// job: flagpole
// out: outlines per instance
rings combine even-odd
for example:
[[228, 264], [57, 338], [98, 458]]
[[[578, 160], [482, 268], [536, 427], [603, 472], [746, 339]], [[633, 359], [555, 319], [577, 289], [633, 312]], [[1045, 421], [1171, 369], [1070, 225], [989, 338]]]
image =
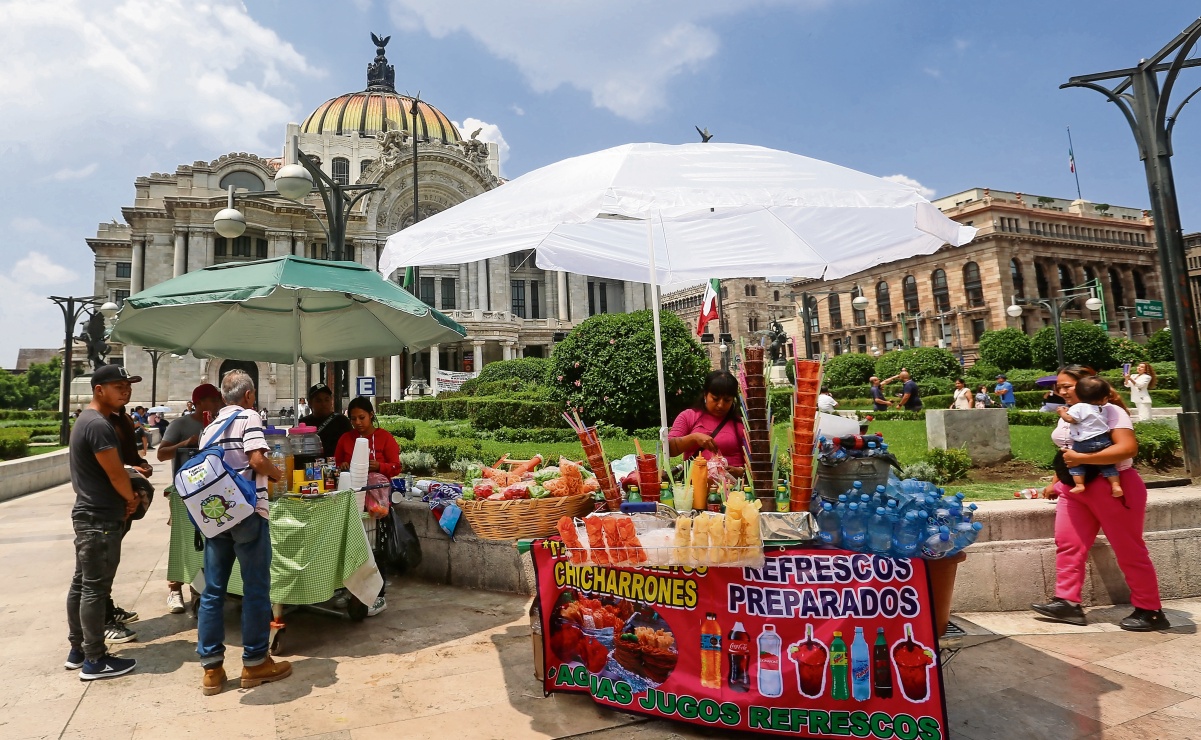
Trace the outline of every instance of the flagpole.
[[1067, 128], [1067, 133], [1069, 141], [1069, 151], [1071, 168], [1075, 178], [1078, 197], [1079, 200], [1083, 200], [1081, 193], [1078, 173], [1074, 158], [1074, 148], [1072, 142], [1070, 131], [1070, 125]]

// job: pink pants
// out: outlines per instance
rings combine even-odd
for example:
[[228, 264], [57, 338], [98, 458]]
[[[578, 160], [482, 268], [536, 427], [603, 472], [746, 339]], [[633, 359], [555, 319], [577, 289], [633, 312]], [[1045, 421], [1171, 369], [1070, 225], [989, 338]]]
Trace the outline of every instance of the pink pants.
[[1099, 477], [1090, 482], [1082, 494], [1066, 493], [1069, 487], [1057, 482], [1054, 489], [1061, 494], [1057, 506], [1055, 523], [1056, 559], [1056, 597], [1080, 603], [1089, 552], [1100, 528], [1108, 539], [1131, 592], [1131, 603], [1136, 607], [1151, 610], [1161, 609], [1161, 603], [1156, 573], [1143, 538], [1143, 530], [1147, 499], [1147, 488], [1136, 470], [1130, 469], [1119, 472], [1125, 498], [1115, 498], [1106, 479]]

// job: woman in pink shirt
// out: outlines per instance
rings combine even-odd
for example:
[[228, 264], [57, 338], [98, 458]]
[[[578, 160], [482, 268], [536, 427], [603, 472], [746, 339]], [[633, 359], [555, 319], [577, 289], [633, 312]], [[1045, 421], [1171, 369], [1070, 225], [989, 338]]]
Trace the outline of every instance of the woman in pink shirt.
[[732, 475], [738, 476], [743, 474], [745, 465], [743, 454], [743, 446], [746, 435], [737, 406], [738, 382], [730, 372], [716, 369], [707, 376], [701, 398], [695, 407], [681, 412], [675, 420], [669, 434], [669, 452], [672, 457], [682, 455], [687, 459], [692, 458], [699, 451], [707, 460], [715, 453], [719, 453], [726, 458]]

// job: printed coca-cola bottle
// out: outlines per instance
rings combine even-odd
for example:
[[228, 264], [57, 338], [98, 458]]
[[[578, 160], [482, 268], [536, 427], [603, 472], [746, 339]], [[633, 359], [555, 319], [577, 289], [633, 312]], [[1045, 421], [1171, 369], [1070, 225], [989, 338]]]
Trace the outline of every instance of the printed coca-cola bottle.
[[728, 683], [730, 689], [740, 692], [749, 692], [749, 638], [742, 623], [737, 622], [727, 637], [727, 649], [729, 666]]

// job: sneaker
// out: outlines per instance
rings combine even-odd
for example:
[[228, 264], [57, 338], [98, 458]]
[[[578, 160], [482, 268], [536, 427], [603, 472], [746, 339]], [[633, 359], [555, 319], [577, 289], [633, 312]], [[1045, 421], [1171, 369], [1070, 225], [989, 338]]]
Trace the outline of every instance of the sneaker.
[[74, 647], [70, 649], [67, 659], [64, 663], [64, 668], [70, 670], [77, 670], [81, 668], [85, 661], [85, 656], [81, 648]]
[[134, 641], [138, 638], [135, 632], [126, 627], [123, 623], [118, 621], [108, 623], [105, 628], [105, 640], [106, 644], [119, 644]]
[[375, 601], [367, 611], [367, 616], [370, 617], [377, 615], [386, 609], [386, 602], [385, 597], [381, 595]]
[[181, 591], [177, 590], [170, 590], [167, 600], [167, 606], [169, 613], [175, 614], [184, 613], [185, 609]]
[[106, 653], [97, 661], [85, 661], [79, 675], [81, 680], [93, 680], [110, 678], [126, 674], [133, 670], [136, 665], [136, 661], [132, 659], [123, 659]]
[[112, 621], [126, 624], [135, 622], [139, 619], [139, 615], [135, 612], [128, 611], [118, 606], [113, 607]]
[[276, 662], [268, 655], [263, 663], [256, 666], [244, 666], [241, 676], [240, 685], [242, 689], [251, 688], [291, 676], [292, 670], [291, 663], [286, 661]]
[[1081, 605], [1074, 605], [1064, 599], [1056, 597], [1046, 604], [1031, 604], [1031, 609], [1043, 616], [1058, 621], [1070, 624], [1082, 626], [1087, 624], [1084, 612]]
[[343, 588], [336, 591], [334, 596], [331, 601], [333, 606], [338, 609], [346, 609], [349, 604], [349, 592]]
[[1119, 623], [1120, 628], [1127, 631], [1146, 632], [1167, 629], [1172, 627], [1162, 610], [1151, 610], [1135, 608], [1133, 612]]
[[221, 664], [204, 669], [202, 681], [202, 693], [206, 696], [216, 695], [222, 691], [227, 678], [225, 671], [222, 664]]

